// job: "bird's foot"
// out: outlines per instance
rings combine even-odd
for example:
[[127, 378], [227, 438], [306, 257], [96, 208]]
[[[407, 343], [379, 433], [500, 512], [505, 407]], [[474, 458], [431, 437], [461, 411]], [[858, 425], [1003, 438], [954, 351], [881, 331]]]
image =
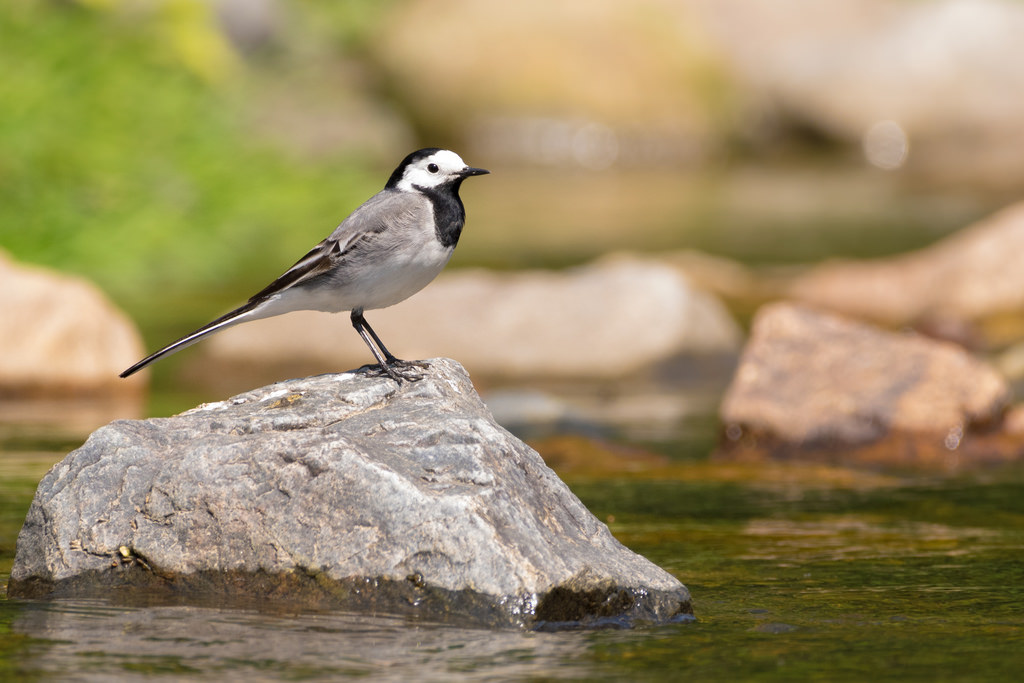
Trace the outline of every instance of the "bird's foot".
[[399, 359], [395, 357], [388, 358], [388, 365], [406, 368], [415, 367], [423, 369], [427, 369], [431, 366], [428, 362], [419, 360], [416, 361]]
[[386, 375], [393, 379], [400, 384], [404, 381], [415, 382], [424, 379], [426, 375], [411, 370], [413, 367], [426, 369], [429, 368], [429, 364], [422, 361], [407, 361], [392, 357], [385, 363], [380, 363], [374, 366], [367, 366], [371, 372], [376, 372], [378, 376]]

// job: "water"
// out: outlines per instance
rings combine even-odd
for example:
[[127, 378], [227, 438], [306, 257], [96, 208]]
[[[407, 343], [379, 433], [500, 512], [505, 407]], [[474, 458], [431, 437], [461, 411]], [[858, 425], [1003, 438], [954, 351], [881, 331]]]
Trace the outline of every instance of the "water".
[[[693, 592], [696, 622], [625, 630], [542, 633], [457, 628], [379, 615], [293, 612], [280, 605], [254, 611], [194, 605], [124, 605], [100, 601], [14, 601], [0, 598], [0, 679], [125, 679], [308, 680], [355, 677], [371, 680], [677, 680], [690, 676], [716, 679], [931, 680], [1009, 680], [1024, 666], [1024, 467], [991, 470], [952, 478], [796, 464], [757, 465], [719, 462], [709, 457], [717, 428], [710, 416], [691, 415], [657, 431], [608, 428], [602, 433], [540, 435], [535, 442], [584, 502], [627, 545], [678, 576]], [[9, 575], [16, 536], [37, 481], [49, 466], [76, 444], [68, 435], [46, 439], [37, 428], [7, 428], [0, 443], [0, 583]]]
[[299, 679], [356, 676], [387, 680], [451, 680], [455, 674], [473, 681], [502, 677], [540, 677], [566, 674], [584, 675], [594, 667], [576, 659], [586, 651], [585, 642], [575, 635], [476, 630], [409, 624], [392, 617], [345, 614], [273, 614], [183, 606], [135, 608], [83, 602], [20, 605], [10, 622], [13, 632], [29, 636], [15, 652], [26, 665], [18, 673], [73, 674], [88, 680], [161, 674], [226, 680]]

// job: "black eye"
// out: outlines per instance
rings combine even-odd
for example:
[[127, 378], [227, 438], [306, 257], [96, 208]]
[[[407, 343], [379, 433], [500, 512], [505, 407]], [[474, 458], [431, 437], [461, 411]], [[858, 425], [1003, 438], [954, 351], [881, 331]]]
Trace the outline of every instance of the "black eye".
[[436, 173], [440, 170], [439, 169], [438, 165], [434, 163], [430, 163], [429, 165], [428, 163], [427, 169], [431, 174]]

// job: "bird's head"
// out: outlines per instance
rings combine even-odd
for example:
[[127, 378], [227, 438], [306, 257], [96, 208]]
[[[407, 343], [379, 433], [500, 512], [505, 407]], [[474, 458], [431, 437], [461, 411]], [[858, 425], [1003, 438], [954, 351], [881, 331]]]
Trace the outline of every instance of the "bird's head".
[[385, 188], [406, 191], [419, 191], [439, 188], [446, 186], [456, 190], [466, 177], [490, 173], [485, 169], [468, 167], [458, 154], [451, 151], [437, 148], [425, 148], [409, 154], [393, 172]]

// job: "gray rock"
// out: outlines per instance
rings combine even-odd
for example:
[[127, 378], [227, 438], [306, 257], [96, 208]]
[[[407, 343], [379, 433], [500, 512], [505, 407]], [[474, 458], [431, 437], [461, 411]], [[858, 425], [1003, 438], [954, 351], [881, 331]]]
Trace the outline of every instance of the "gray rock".
[[368, 370], [285, 381], [169, 418], [114, 422], [98, 431], [44, 476], [19, 537], [9, 588], [11, 597], [118, 595], [129, 598], [182, 596], [209, 601], [287, 602], [290, 607], [334, 607], [404, 614], [476, 624], [535, 627], [549, 622], [664, 621], [692, 614], [688, 590], [672, 576], [620, 544], [530, 448], [495, 423], [459, 363], [435, 358], [424, 381], [399, 385]]

